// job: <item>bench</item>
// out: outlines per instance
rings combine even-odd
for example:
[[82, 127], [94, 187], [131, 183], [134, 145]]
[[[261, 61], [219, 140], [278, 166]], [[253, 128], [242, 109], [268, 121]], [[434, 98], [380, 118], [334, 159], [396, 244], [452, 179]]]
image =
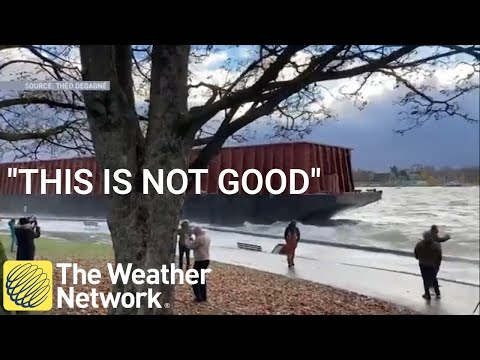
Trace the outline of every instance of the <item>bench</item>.
[[261, 252], [262, 251], [262, 247], [261, 246], [252, 244], [244, 243], [237, 242], [237, 247], [240, 249], [246, 250], [255, 251]]
[[85, 221], [83, 222], [86, 230], [97, 230], [99, 229], [99, 225], [97, 221]]

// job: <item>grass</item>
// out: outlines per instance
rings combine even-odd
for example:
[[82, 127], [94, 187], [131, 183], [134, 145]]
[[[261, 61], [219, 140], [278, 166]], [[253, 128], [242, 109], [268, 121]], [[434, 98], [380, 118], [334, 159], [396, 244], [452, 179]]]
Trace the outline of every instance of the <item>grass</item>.
[[[42, 237], [35, 240], [36, 252], [35, 259], [47, 259], [53, 262], [69, 259], [94, 260], [113, 259], [113, 249], [111, 245], [107, 244], [87, 242], [78, 242], [60, 239], [54, 239]], [[8, 260], [15, 260], [17, 254], [10, 251], [11, 245], [11, 239], [9, 235], [0, 234], [0, 242], [3, 246], [4, 252]], [[25, 314], [32, 315], [37, 315], [42, 313], [36, 312], [25, 312]], [[0, 248], [0, 264], [3, 264], [2, 260], [1, 245]], [[3, 277], [0, 277], [0, 284], [3, 290], [2, 281]], [[0, 305], [0, 316], [4, 310]], [[3, 265], [0, 271], [0, 275], [2, 275]], [[17, 316], [23, 313], [17, 312]]]
[[[111, 245], [107, 244], [87, 242], [79, 242], [41, 237], [35, 240], [36, 251], [35, 258], [46, 258], [56, 260], [62, 260], [68, 258], [75, 258], [89, 260], [105, 258], [113, 258], [113, 249]], [[0, 235], [0, 240], [2, 243], [6, 254], [9, 259], [15, 259], [16, 254], [10, 252], [11, 241], [9, 236], [5, 235]]]

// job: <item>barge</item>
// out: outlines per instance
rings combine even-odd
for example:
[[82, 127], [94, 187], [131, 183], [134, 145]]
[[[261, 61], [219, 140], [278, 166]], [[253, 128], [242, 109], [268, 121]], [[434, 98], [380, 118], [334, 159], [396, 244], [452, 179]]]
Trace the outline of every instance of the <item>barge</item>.
[[[382, 191], [370, 190], [364, 191], [356, 190], [353, 181], [351, 161], [351, 149], [308, 142], [291, 142], [285, 143], [224, 147], [216, 157], [209, 162], [208, 173], [201, 176], [202, 194], [188, 193], [184, 205], [182, 217], [196, 222], [228, 226], [241, 225], [246, 222], [257, 224], [271, 224], [277, 222], [287, 222], [293, 219], [304, 224], [321, 225], [343, 210], [362, 207], [380, 200], [382, 196]], [[108, 212], [108, 199], [103, 190], [102, 170], [93, 157], [60, 159], [0, 164], [0, 217], [18, 216], [23, 214], [54, 218], [105, 219]], [[54, 178], [56, 169], [71, 169], [72, 174], [79, 169], [89, 169], [94, 175], [90, 180], [94, 186], [90, 195], [78, 195], [72, 191], [71, 195], [55, 195], [55, 185], [48, 183], [45, 194], [41, 194], [40, 179], [38, 175], [32, 176], [32, 194], [25, 194], [25, 181], [19, 174], [15, 178], [6, 176], [8, 167], [46, 169], [48, 178]], [[287, 191], [279, 195], [270, 195], [264, 185], [259, 194], [251, 195], [242, 192], [232, 195], [226, 195], [219, 191], [218, 176], [223, 169], [236, 169], [240, 179], [245, 170], [256, 168], [264, 177], [271, 169], [281, 169], [287, 176]], [[320, 168], [320, 177], [309, 177], [309, 188], [302, 194], [290, 194], [288, 180], [289, 169], [301, 169], [310, 174], [312, 168]], [[248, 176], [248, 188], [255, 188], [256, 181], [254, 176]], [[272, 188], [279, 188], [280, 178], [275, 175], [272, 179]], [[192, 149], [191, 162], [198, 154], [201, 149]], [[81, 185], [75, 182], [72, 175], [71, 186]], [[160, 202], [163, 195], [158, 195]]]

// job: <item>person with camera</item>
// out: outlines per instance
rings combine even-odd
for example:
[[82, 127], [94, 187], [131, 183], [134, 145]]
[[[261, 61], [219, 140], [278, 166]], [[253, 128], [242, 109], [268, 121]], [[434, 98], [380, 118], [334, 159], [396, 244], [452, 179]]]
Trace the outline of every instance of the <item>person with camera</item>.
[[[440, 234], [440, 230], [438, 226], [436, 225], [432, 225], [430, 229], [430, 233], [433, 240], [434, 241], [440, 246], [440, 250], [442, 248], [441, 244], [451, 239], [451, 236], [448, 234]], [[441, 260], [436, 268], [436, 271], [435, 276], [437, 276], [440, 269], [441, 264]]]
[[30, 218], [20, 218], [19, 223], [15, 228], [15, 234], [17, 242], [17, 255], [16, 260], [34, 260], [35, 256], [35, 248], [34, 239], [39, 238], [41, 235], [40, 227], [38, 225], [36, 218], [32, 217]]
[[423, 235], [423, 239], [417, 243], [414, 249], [414, 254], [419, 263], [420, 270], [424, 286], [424, 293], [422, 297], [427, 300], [431, 300], [430, 289], [432, 286], [438, 299], [440, 297], [440, 291], [437, 277], [438, 269], [442, 260], [442, 249], [438, 242], [436, 242], [430, 231], [425, 231]]

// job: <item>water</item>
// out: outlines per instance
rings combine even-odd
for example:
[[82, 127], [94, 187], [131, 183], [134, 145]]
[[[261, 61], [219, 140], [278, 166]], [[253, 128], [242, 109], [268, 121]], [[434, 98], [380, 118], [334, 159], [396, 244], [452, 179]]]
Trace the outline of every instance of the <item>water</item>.
[[[329, 227], [319, 227], [299, 224], [303, 238], [326, 241], [378, 247], [397, 250], [412, 251], [423, 232], [427, 230], [434, 224], [444, 227], [446, 232], [451, 235], [451, 239], [442, 244], [444, 255], [479, 260], [479, 234], [480, 230], [479, 215], [479, 187], [415, 187], [393, 188], [389, 187], [376, 189], [383, 190], [383, 197], [380, 201], [358, 209], [349, 210], [339, 214], [333, 218], [340, 225]], [[282, 235], [286, 223], [278, 223], [270, 226], [247, 224], [238, 229], [254, 232]]]
[[[479, 187], [407, 187], [403, 188], [383, 188], [382, 201], [357, 209], [350, 210], [339, 214], [334, 218], [337, 226], [321, 227], [299, 224], [303, 239], [352, 244], [412, 252], [423, 231], [428, 230], [432, 224], [443, 226], [452, 239], [443, 244], [444, 255], [479, 260]], [[86, 231], [83, 223], [68, 221], [52, 221], [42, 220], [41, 224], [43, 232], [53, 232], [65, 238], [77, 238], [77, 240], [108, 241], [108, 225], [102, 222], [98, 231]], [[234, 229], [262, 234], [282, 236], [286, 223], [279, 223], [266, 226], [247, 223]], [[222, 246], [235, 246], [236, 241], [242, 241], [243, 235], [229, 234], [225, 243], [215, 244]], [[258, 237], [255, 242], [272, 248], [280, 241]], [[7, 230], [7, 221], [0, 221], [0, 230]]]
[[349, 226], [339, 229], [341, 236], [354, 236], [352, 230], [356, 230], [357, 236], [360, 242], [365, 241], [377, 246], [405, 250], [413, 250], [413, 246], [424, 231], [429, 229], [432, 224], [444, 227], [445, 231], [451, 235], [452, 239], [442, 244], [443, 250], [445, 255], [462, 257], [479, 260], [479, 233], [480, 229], [479, 212], [479, 187], [407, 187], [403, 188], [383, 188], [384, 194], [382, 201], [372, 204], [356, 211], [350, 211], [338, 216], [342, 218], [360, 221], [356, 227]]

